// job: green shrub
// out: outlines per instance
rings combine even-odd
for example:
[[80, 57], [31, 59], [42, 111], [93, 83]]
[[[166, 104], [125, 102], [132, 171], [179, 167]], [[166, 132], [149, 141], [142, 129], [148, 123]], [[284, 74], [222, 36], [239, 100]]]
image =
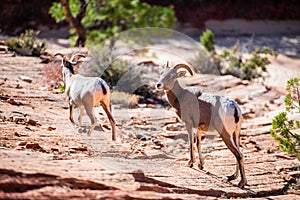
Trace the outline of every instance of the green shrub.
[[47, 54], [46, 49], [46, 45], [45, 41], [39, 41], [36, 36], [39, 34], [39, 31], [35, 31], [30, 29], [31, 30], [26, 30], [24, 34], [23, 32], [18, 38], [12, 38], [5, 41], [5, 44], [12, 50], [16, 52], [21, 55], [32, 56], [38, 56]]
[[[221, 74], [230, 74], [234, 76], [238, 77], [244, 80], [250, 80], [256, 78], [263, 77], [263, 72], [267, 72], [266, 66], [271, 63], [266, 55], [270, 55], [276, 57], [278, 53], [266, 47], [262, 49], [257, 49], [251, 52], [249, 58], [243, 59], [243, 52], [239, 52], [239, 46], [235, 45], [229, 50], [224, 50], [219, 54], [215, 53], [214, 40], [214, 35], [211, 30], [207, 29], [208, 30], [204, 31], [200, 37], [200, 41], [202, 45], [203, 45], [207, 52], [211, 53], [210, 57], [211, 59], [209, 66], [217, 68]], [[213, 71], [213, 69], [205, 69], [205, 71]]]
[[104, 45], [103, 47], [100, 47], [95, 50], [94, 49], [90, 55], [92, 62], [88, 64], [88, 66], [92, 72], [96, 74], [102, 78], [106, 81], [110, 88], [113, 88], [117, 83], [121, 77], [128, 69], [128, 63], [119, 59], [117, 59], [117, 56], [113, 47], [111, 48], [108, 47]]
[[300, 110], [300, 78], [291, 78], [287, 83], [286, 89], [288, 92], [285, 99], [285, 105], [286, 111], [282, 112], [275, 116], [272, 122], [272, 127], [270, 133], [273, 138], [279, 142], [280, 149], [288, 153], [295, 154], [297, 155], [298, 160], [300, 160], [300, 121], [296, 119], [289, 119], [288, 114], [296, 114], [299, 120]]
[[137, 66], [119, 58], [116, 51], [114, 47], [107, 47], [111, 45], [103, 45], [105, 46], [92, 51], [90, 55], [92, 61], [87, 65], [89, 69], [95, 74], [99, 76], [104, 79], [112, 90], [116, 91], [129, 93], [133, 93], [135, 89], [142, 85], [142, 74], [141, 69]]
[[212, 31], [208, 29], [206, 29], [202, 34], [200, 37], [200, 41], [201, 43], [207, 51], [211, 53], [215, 51], [214, 44], [214, 35]]
[[267, 72], [267, 68], [266, 66], [271, 63], [266, 55], [270, 55], [275, 57], [279, 54], [277, 52], [273, 51], [266, 47], [262, 49], [257, 49], [254, 51], [250, 53], [250, 57], [245, 59], [242, 59], [242, 53], [244, 52], [239, 52], [238, 49], [238, 45], [234, 45], [230, 51], [226, 50], [223, 50], [223, 51], [219, 56], [220, 59], [226, 61], [229, 65], [229, 70], [236, 68], [241, 70], [240, 74], [238, 75], [240, 79], [246, 80], [250, 80], [256, 78], [263, 77], [263, 72]]
[[[87, 1], [69, 0], [69, 5], [71, 12], [76, 20], [83, 26], [86, 31], [87, 45], [94, 45], [95, 43], [99, 43], [121, 32], [136, 28], [152, 27], [169, 28], [173, 28], [174, 24], [176, 21], [175, 13], [172, 7], [157, 6], [148, 4], [139, 0], [119, 0], [103, 1], [93, 0]], [[53, 3], [49, 10], [50, 15], [58, 22], [62, 21], [66, 19], [63, 7], [60, 2], [53, 2]], [[79, 18], [78, 16], [82, 2], [86, 3], [88, 2], [84, 15]], [[75, 31], [73, 26], [70, 31], [71, 35], [70, 39], [74, 40], [77, 36], [74, 37]]]

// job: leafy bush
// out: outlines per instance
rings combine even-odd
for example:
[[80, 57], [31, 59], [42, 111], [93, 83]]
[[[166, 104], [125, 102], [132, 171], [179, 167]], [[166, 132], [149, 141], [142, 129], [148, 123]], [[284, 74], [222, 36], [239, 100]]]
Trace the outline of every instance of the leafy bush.
[[142, 85], [143, 79], [143, 73], [141, 69], [138, 65], [132, 64], [119, 58], [114, 47], [110, 48], [109, 45], [104, 45], [104, 46], [95, 50], [90, 54], [91, 62], [86, 65], [92, 73], [104, 79], [112, 90], [116, 91], [129, 93], [133, 93], [135, 89]]
[[201, 43], [207, 51], [211, 53], [215, 51], [214, 44], [214, 35], [212, 31], [208, 29], [206, 29], [202, 34], [200, 37], [200, 41]]
[[[272, 122], [272, 129], [269, 131], [272, 137], [279, 142], [279, 148], [288, 153], [295, 154], [297, 155], [298, 160], [300, 160], [300, 123], [299, 119], [300, 109], [300, 78], [291, 78], [287, 83], [286, 89], [288, 92], [285, 99], [285, 105], [286, 111], [282, 112], [275, 116]], [[291, 117], [287, 115], [289, 115], [296, 114], [297, 117], [294, 119], [288, 119]]]
[[18, 53], [19, 54], [27, 56], [38, 56], [47, 54], [46, 49], [46, 45], [45, 41], [39, 41], [36, 36], [39, 34], [39, 31], [35, 31], [30, 29], [31, 30], [26, 30], [24, 34], [23, 32], [18, 38], [12, 38], [5, 41], [5, 44], [12, 50]]
[[[172, 7], [152, 6], [139, 0], [134, 0], [130, 1], [126, 0], [117, 0], [105, 1], [91, 0], [88, 2], [84, 16], [78, 17], [78, 15], [83, 15], [80, 13], [81, 7], [87, 2], [76, 0], [69, 0], [69, 6], [72, 14], [78, 22], [82, 24], [86, 31], [87, 44], [90, 45], [101, 42], [114, 35], [123, 31], [135, 28], [147, 27], [151, 27], [172, 28], [176, 20], [175, 14]], [[58, 22], [66, 19], [62, 4], [59, 2], [53, 2], [49, 12], [54, 19]], [[77, 36], [74, 35], [75, 31], [72, 27], [71, 31], [71, 35], [70, 39], [74, 40]]]
[[100, 47], [92, 52], [90, 55], [91, 59], [91, 62], [86, 64], [88, 67], [92, 72], [93, 73], [102, 78], [106, 81], [110, 88], [113, 88], [117, 83], [121, 77], [128, 69], [128, 62], [117, 59], [117, 56], [115, 51], [114, 48], [110, 48], [104, 45], [103, 47]]
[[278, 53], [266, 47], [262, 49], [257, 49], [251, 52], [247, 52], [251, 55], [248, 57], [243, 59], [243, 52], [239, 49], [243, 49], [243, 45], [241, 48], [237, 45], [232, 46], [231, 50], [223, 50], [222, 53], [218, 54], [215, 52], [214, 43], [214, 36], [211, 30], [207, 29], [200, 37], [201, 43], [205, 48], [208, 52], [212, 53], [211, 56], [213, 66], [217, 66], [221, 74], [230, 74], [234, 76], [238, 77], [244, 80], [250, 80], [256, 78], [263, 77], [263, 72], [267, 72], [266, 66], [271, 63], [266, 55], [270, 55], [276, 57], [277, 57]]
[[224, 60], [228, 63], [229, 67], [228, 71], [233, 70], [232, 69], [236, 68], [240, 70], [240, 74], [233, 74], [244, 80], [250, 80], [256, 78], [263, 77], [263, 72], [267, 72], [266, 66], [271, 63], [266, 55], [276, 56], [279, 54], [275, 52], [266, 47], [262, 49], [257, 49], [250, 53], [250, 57], [245, 59], [242, 59], [242, 52], [237, 51], [239, 50], [238, 46], [233, 46], [231, 50], [232, 51], [224, 50], [223, 51], [219, 56], [220, 61]]

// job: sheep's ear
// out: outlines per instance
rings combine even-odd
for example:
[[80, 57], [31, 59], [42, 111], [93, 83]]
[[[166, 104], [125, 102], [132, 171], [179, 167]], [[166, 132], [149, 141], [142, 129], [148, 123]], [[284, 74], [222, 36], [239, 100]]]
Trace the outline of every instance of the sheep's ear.
[[165, 65], [164, 64], [160, 64], [159, 67], [159, 73], [162, 74], [165, 70]]
[[177, 77], [184, 77], [185, 76], [187, 72], [185, 71], [180, 71], [177, 73]]
[[159, 65], [161, 70], [164, 70], [167, 66], [168, 65], [162, 64]]

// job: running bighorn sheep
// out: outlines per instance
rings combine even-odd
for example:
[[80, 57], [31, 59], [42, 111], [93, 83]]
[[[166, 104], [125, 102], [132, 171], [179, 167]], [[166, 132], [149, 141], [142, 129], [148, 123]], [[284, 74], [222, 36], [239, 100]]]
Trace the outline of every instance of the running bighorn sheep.
[[[237, 179], [240, 171], [241, 179], [238, 185], [242, 189], [247, 183], [244, 167], [244, 160], [243, 155], [239, 149], [240, 143], [240, 135], [242, 119], [242, 114], [241, 110], [236, 102], [225, 97], [202, 92], [198, 89], [194, 87], [183, 87], [181, 86], [178, 78], [184, 76], [187, 71], [192, 75], [194, 75], [193, 70], [188, 66], [184, 64], [179, 64], [173, 67], [169, 67], [168, 65], [160, 68], [160, 79], [156, 85], [157, 89], [165, 90], [169, 103], [176, 109], [176, 113], [182, 120], [185, 124], [188, 134], [190, 150], [190, 159], [188, 163], [189, 167], [192, 167], [195, 161], [194, 146], [194, 137], [193, 128], [197, 128], [196, 141], [199, 157], [199, 168], [203, 170], [204, 161], [201, 155], [201, 136], [202, 132], [206, 132], [212, 130], [216, 130], [220, 135], [222, 139], [228, 148], [234, 155], [237, 161], [237, 165], [235, 173], [227, 178], [228, 181]], [[188, 71], [178, 70], [183, 68]]]
[[75, 106], [79, 108], [79, 115], [78, 120], [79, 130], [81, 129], [83, 112], [84, 108], [91, 121], [91, 126], [87, 134], [90, 136], [92, 132], [97, 125], [97, 121], [94, 115], [93, 107], [98, 105], [100, 103], [107, 115], [112, 127], [112, 140], [115, 140], [115, 131], [116, 123], [112, 115], [112, 111], [110, 103], [110, 91], [109, 87], [104, 80], [98, 77], [85, 77], [81, 75], [77, 74], [75, 76], [73, 66], [74, 65], [78, 64], [78, 61], [76, 62], [73, 60], [78, 57], [85, 57], [85, 55], [79, 54], [74, 54], [69, 61], [65, 56], [61, 53], [57, 53], [53, 56], [62, 56], [62, 63], [61, 63], [63, 79], [65, 86], [65, 92], [69, 99], [69, 118], [72, 123], [75, 124], [73, 116]]

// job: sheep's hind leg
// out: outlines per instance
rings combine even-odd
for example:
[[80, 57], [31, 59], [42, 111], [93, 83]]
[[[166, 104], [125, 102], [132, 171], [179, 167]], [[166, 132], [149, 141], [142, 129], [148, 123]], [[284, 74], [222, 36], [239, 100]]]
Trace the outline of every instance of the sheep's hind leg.
[[90, 136], [94, 129], [97, 125], [97, 121], [94, 115], [93, 110], [93, 106], [91, 105], [87, 105], [87, 104], [83, 107], [85, 107], [86, 112], [89, 117], [91, 121], [91, 125], [87, 134], [89, 136]]
[[[238, 160], [237, 162], [236, 169], [235, 173], [229, 176], [227, 176], [227, 180], [229, 181], [234, 180], [238, 178], [240, 169]], [[233, 140], [236, 147], [238, 151], [240, 151], [239, 149], [240, 141], [239, 143], [240, 137], [239, 139], [239, 134], [235, 134], [237, 133], [235, 131], [233, 134]]]
[[224, 142], [228, 148], [234, 155], [235, 156], [237, 161], [237, 165], [235, 173], [232, 175], [227, 177], [227, 181], [228, 179], [229, 181], [237, 178], [238, 176], [238, 171], [240, 171], [241, 176], [241, 180], [238, 185], [238, 187], [243, 188], [247, 183], [246, 176], [245, 178], [244, 161], [243, 154], [241, 153], [239, 149], [236, 145], [233, 138], [235, 136], [228, 134], [224, 129], [221, 135], [221, 136]]
[[110, 104], [108, 103], [101, 102], [101, 104], [103, 108], [106, 113], [108, 118], [109, 118], [110, 123], [112, 127], [112, 140], [116, 140], [115, 132], [116, 124], [116, 123], [112, 115], [112, 110]]

